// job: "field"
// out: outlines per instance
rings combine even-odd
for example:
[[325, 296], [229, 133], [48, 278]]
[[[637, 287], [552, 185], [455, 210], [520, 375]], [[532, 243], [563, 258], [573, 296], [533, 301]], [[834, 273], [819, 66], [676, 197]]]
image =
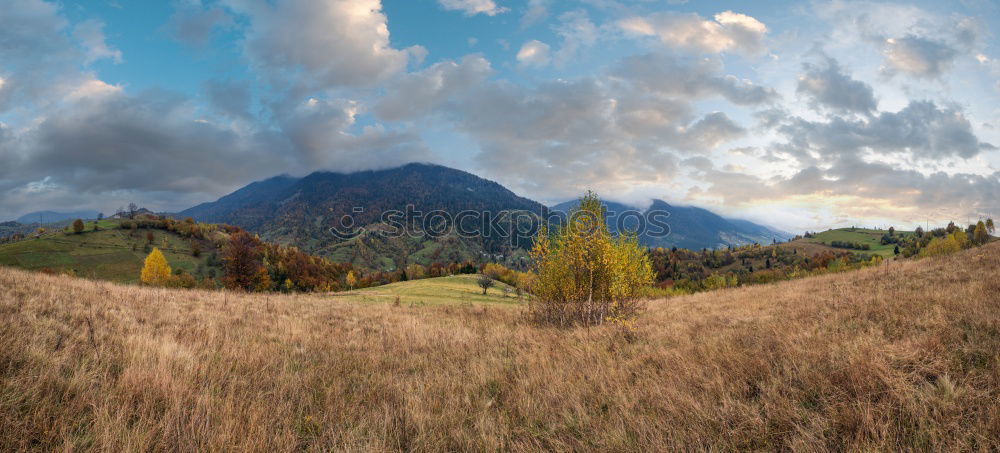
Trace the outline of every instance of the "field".
[[[847, 251], [867, 255], [879, 255], [885, 258], [894, 257], [894, 244], [881, 245], [881, 238], [888, 231], [860, 228], [843, 228], [817, 233], [811, 238], [804, 238], [788, 244], [815, 244], [826, 249], [840, 252]], [[850, 242], [869, 245], [870, 250], [863, 250], [845, 249], [829, 247], [832, 241]], [[896, 235], [903, 236], [914, 233], [895, 231]]]
[[[414, 305], [493, 304], [509, 306], [517, 305], [525, 301], [518, 299], [512, 288], [502, 282], [494, 281], [495, 286], [489, 289], [485, 295], [477, 283], [478, 275], [458, 275], [401, 282], [343, 293], [337, 296], [354, 301], [393, 303], [398, 295], [401, 304]], [[503, 287], [508, 287], [509, 292], [505, 295]]]
[[632, 330], [613, 325], [567, 331], [528, 324], [520, 308], [494, 308], [495, 304], [394, 304], [365, 302], [365, 296], [257, 295], [143, 288], [0, 268], [0, 451], [89, 449], [117, 451], [158, 450], [208, 451], [445, 450], [625, 450], [996, 451], [1000, 446], [1000, 315], [998, 309], [1000, 243], [939, 258], [888, 262], [877, 268], [653, 301]]
[[[93, 222], [87, 222], [85, 231], [81, 234], [68, 234], [60, 230], [46, 232], [39, 238], [0, 245], [0, 265], [14, 266], [31, 270], [50, 269], [56, 272], [72, 271], [75, 275], [125, 283], [136, 283], [145, 258], [146, 230], [139, 230], [134, 238], [129, 231], [117, 229], [119, 221], [107, 219], [100, 222], [101, 231], [93, 231]], [[197, 258], [192, 256], [190, 242], [173, 233], [162, 230], [151, 230], [154, 235], [153, 246], [160, 247], [172, 268], [181, 269], [193, 274], [199, 265], [205, 266], [208, 252]]]

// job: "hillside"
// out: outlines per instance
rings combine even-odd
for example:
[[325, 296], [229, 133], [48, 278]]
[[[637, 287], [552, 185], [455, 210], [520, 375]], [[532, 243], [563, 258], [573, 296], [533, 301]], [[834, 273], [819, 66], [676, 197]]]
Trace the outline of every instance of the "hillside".
[[[407, 213], [407, 205], [425, 214], [441, 210], [454, 216], [463, 211], [488, 212], [497, 215], [505, 211], [523, 211], [538, 216], [545, 215], [547, 207], [517, 195], [498, 184], [465, 172], [431, 164], [409, 164], [395, 169], [349, 173], [317, 172], [302, 178], [282, 176], [251, 184], [214, 202], [205, 203], [177, 214], [181, 219], [189, 216], [199, 221], [236, 225], [260, 234], [265, 240], [294, 245], [308, 252], [367, 268], [387, 270], [413, 262], [431, 264], [419, 251], [440, 248], [432, 244], [422, 244], [427, 239], [439, 244], [449, 240], [464, 239], [452, 234], [439, 238], [426, 238], [417, 224], [418, 241], [392, 240], [356, 241], [335, 236], [330, 229], [339, 226], [342, 218], [349, 215], [353, 218], [355, 228], [365, 227], [371, 231], [384, 230], [383, 212], [394, 210]], [[480, 234], [472, 241], [462, 241], [461, 255], [475, 257], [484, 252], [509, 254], [511, 246], [524, 248], [526, 244], [512, 244], [500, 235], [485, 232], [472, 221], [473, 232]]]
[[798, 450], [802, 451], [993, 450], [1000, 448], [1000, 316], [994, 296], [1000, 292], [1000, 244], [995, 243], [944, 257], [893, 262], [865, 270], [653, 301], [627, 336], [614, 325], [565, 331], [526, 324], [519, 310], [457, 304], [451, 305], [370, 303], [348, 297], [259, 295], [140, 288], [0, 268], [0, 433], [0, 450], [336, 450]]
[[[119, 229], [121, 220], [105, 219], [98, 223], [100, 231], [94, 231], [94, 222], [86, 222], [86, 230], [80, 234], [69, 234], [60, 229], [49, 230], [39, 237], [6, 244], [0, 244], [0, 265], [12, 266], [32, 270], [43, 270], [59, 273], [70, 273], [81, 277], [94, 278], [125, 283], [137, 283], [144, 260], [148, 253], [147, 244], [161, 249], [173, 269], [180, 269], [199, 278], [209, 274], [213, 276], [221, 271], [211, 262], [210, 251], [214, 246], [205, 241], [198, 241], [206, 252], [198, 257], [193, 256], [192, 241], [166, 230], [139, 231], [135, 232]], [[153, 233], [153, 243], [148, 243], [147, 232]]]
[[[764, 244], [771, 244], [774, 240], [783, 241], [791, 238], [789, 234], [744, 220], [724, 218], [705, 209], [691, 206], [673, 206], [661, 200], [654, 200], [647, 209], [639, 209], [620, 203], [603, 201], [608, 213], [616, 213], [617, 216], [607, 216], [607, 225], [612, 232], [618, 232], [620, 222], [626, 229], [635, 230], [637, 223], [632, 219], [618, 219], [624, 212], [633, 211], [647, 212], [652, 211], [668, 214], [662, 220], [669, 225], [669, 235], [661, 237], [647, 233], [639, 235], [639, 243], [648, 247], [683, 248], [692, 250], [715, 249], [731, 246], [741, 246], [755, 243]], [[578, 206], [578, 200], [571, 200], [551, 207], [553, 211], [565, 213]]]
[[78, 218], [83, 219], [96, 219], [99, 214], [97, 211], [73, 211], [69, 212], [53, 211], [39, 211], [26, 214], [13, 220], [21, 224], [36, 225], [40, 224], [42, 225], [70, 220], [71, 221]]
[[[388, 303], [395, 303], [395, 299], [399, 296], [400, 303], [410, 305], [487, 304], [499, 306], [517, 306], [526, 302], [526, 300], [517, 298], [511, 288], [499, 281], [494, 282], [495, 286], [489, 289], [484, 296], [482, 288], [477, 285], [477, 275], [456, 275], [452, 276], [398, 282], [376, 287], [361, 289], [337, 295], [349, 301]], [[506, 294], [502, 289], [506, 287], [510, 290]]]

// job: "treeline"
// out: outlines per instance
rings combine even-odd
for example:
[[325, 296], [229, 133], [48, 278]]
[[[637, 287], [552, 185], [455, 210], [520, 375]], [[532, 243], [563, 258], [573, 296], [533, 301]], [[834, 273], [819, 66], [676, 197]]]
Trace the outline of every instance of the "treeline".
[[862, 243], [849, 241], [844, 241], [834, 240], [830, 242], [830, 246], [837, 248], [859, 250], [866, 251], [871, 249], [869, 244]]

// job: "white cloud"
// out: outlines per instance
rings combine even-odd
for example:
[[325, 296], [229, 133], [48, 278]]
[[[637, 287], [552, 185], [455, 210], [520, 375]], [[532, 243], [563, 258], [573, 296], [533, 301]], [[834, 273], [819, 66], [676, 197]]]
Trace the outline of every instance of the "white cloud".
[[507, 12], [508, 8], [498, 6], [493, 0], [438, 0], [438, 3], [447, 10], [455, 10], [460, 11], [469, 16], [480, 14], [484, 14], [488, 16], [493, 16], [502, 13]]
[[718, 53], [731, 51], [751, 55], [762, 54], [766, 49], [764, 40], [768, 30], [765, 24], [750, 16], [729, 11], [725, 11], [714, 16], [714, 20], [705, 19], [695, 13], [685, 14], [669, 12], [654, 13], [646, 16], [634, 16], [620, 21], [619, 26], [627, 33], [640, 36], [656, 36], [667, 46], [709, 53]]
[[525, 66], [545, 66], [549, 64], [551, 60], [551, 51], [550, 46], [537, 40], [532, 40], [523, 44], [516, 57], [519, 63]]
[[262, 0], [225, 0], [228, 5], [240, 14], [249, 17], [250, 25], [246, 33], [245, 50], [254, 67], [263, 72], [273, 83], [303, 92], [344, 87], [364, 87], [373, 86], [405, 68], [408, 58], [408, 52], [391, 47], [386, 16], [382, 13], [380, 0], [288, 0], [273, 4]]
[[376, 102], [375, 111], [382, 119], [393, 121], [416, 119], [428, 113], [452, 96], [483, 83], [492, 72], [491, 63], [479, 55], [469, 55], [459, 62], [447, 61], [438, 63], [422, 71], [405, 75], [388, 87], [385, 95]]

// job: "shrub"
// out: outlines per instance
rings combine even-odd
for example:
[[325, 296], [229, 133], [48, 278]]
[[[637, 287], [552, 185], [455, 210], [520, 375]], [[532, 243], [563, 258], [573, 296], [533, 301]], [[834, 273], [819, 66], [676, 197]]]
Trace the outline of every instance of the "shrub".
[[600, 324], [609, 319], [628, 319], [635, 316], [640, 308], [639, 298], [643, 290], [653, 283], [652, 265], [646, 253], [638, 244], [634, 236], [623, 235], [613, 239], [607, 228], [603, 208], [598, 197], [591, 192], [581, 199], [579, 208], [570, 212], [567, 223], [550, 238], [543, 227], [532, 250], [537, 275], [533, 284], [533, 292], [537, 298], [530, 307], [535, 321], [563, 326], [576, 324], [589, 325]]

